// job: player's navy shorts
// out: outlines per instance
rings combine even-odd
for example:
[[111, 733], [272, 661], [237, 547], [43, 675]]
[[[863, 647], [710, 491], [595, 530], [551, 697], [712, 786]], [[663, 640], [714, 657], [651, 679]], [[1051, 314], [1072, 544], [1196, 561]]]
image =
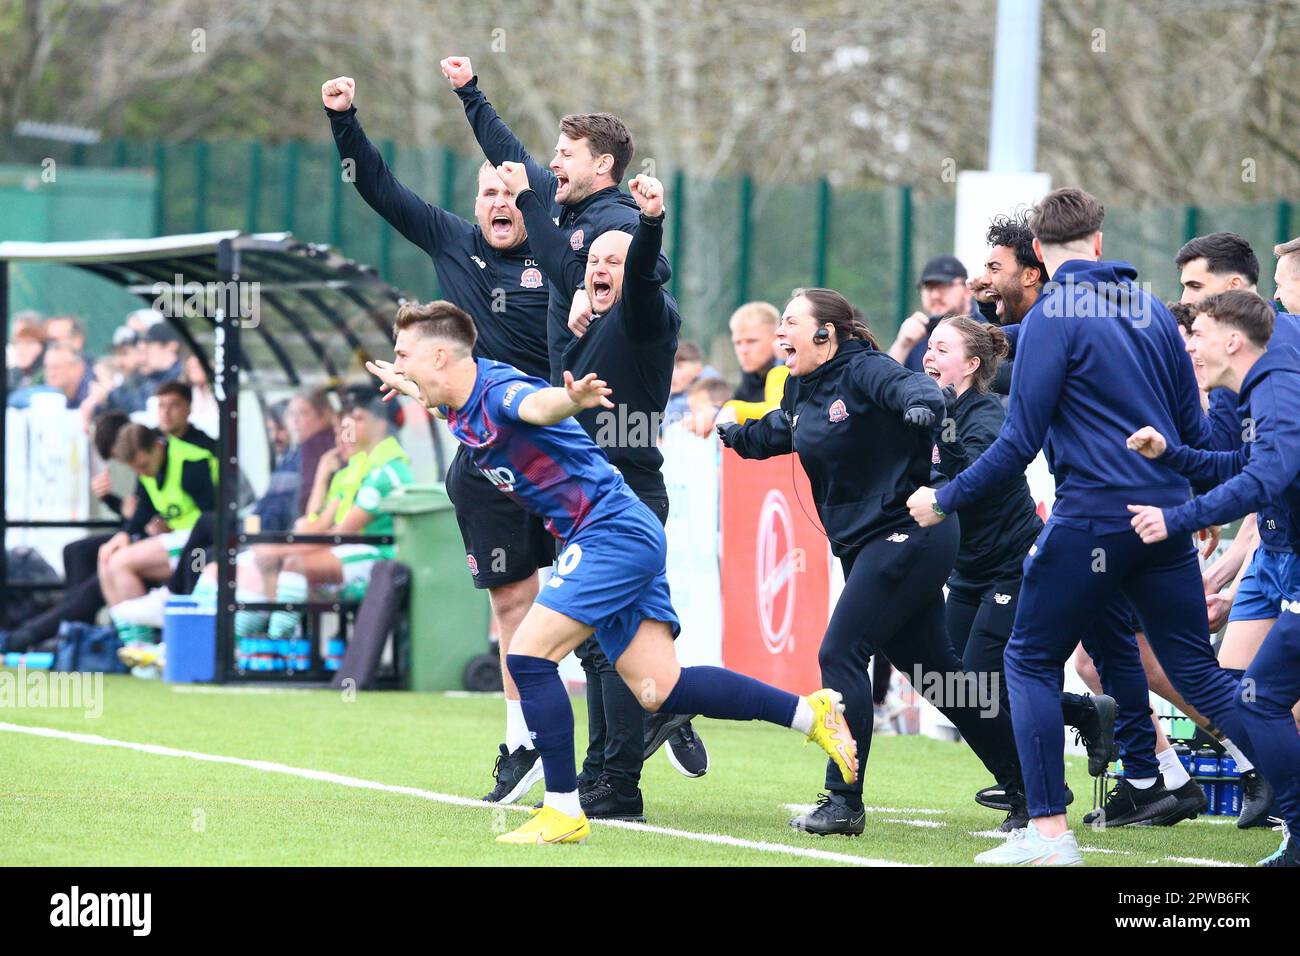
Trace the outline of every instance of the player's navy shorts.
[[630, 505], [610, 515], [594, 517], [569, 539], [560, 551], [553, 574], [540, 591], [536, 602], [594, 628], [594, 636], [611, 664], [624, 652], [644, 619], [668, 622], [675, 638], [681, 626], [672, 605], [666, 571], [667, 542], [662, 524], [645, 504], [634, 498]]
[[526, 579], [553, 562], [556, 550], [556, 539], [547, 531], [542, 520], [523, 509], [516, 501], [496, 488], [474, 465], [465, 447], [460, 445], [446, 476], [446, 491], [453, 504], [467, 555], [467, 562], [476, 588], [487, 589]]
[[1278, 617], [1282, 601], [1300, 601], [1300, 563], [1293, 552], [1274, 550], [1261, 546], [1256, 549], [1246, 572], [1243, 576], [1228, 617], [1228, 622], [1274, 619]]

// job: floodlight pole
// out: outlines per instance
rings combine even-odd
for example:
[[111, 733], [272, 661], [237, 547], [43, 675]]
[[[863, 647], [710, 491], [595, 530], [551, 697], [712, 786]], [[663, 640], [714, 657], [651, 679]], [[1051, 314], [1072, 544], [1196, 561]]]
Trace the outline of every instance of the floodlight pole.
[[1033, 173], [1036, 169], [1036, 151], [1041, 20], [1041, 0], [998, 0], [997, 11], [994, 75], [988, 160], [988, 171], [1000, 173]]
[[222, 684], [233, 676], [238, 519], [238, 405], [241, 309], [238, 288], [240, 263], [238, 251], [230, 238], [218, 243], [216, 256], [217, 276], [223, 292], [219, 297], [214, 329], [213, 386], [219, 409], [217, 509], [214, 518], [218, 584], [215, 681]]

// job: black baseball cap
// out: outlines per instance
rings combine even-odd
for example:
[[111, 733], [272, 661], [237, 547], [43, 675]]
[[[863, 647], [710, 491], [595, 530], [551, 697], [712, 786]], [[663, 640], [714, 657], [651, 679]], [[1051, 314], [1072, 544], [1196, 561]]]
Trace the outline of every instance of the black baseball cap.
[[180, 335], [165, 321], [159, 321], [151, 325], [144, 334], [144, 341], [152, 343], [180, 342]]
[[969, 277], [965, 267], [957, 257], [951, 255], [936, 256], [927, 261], [917, 285], [923, 285], [929, 283], [949, 283], [959, 279], [964, 281]]

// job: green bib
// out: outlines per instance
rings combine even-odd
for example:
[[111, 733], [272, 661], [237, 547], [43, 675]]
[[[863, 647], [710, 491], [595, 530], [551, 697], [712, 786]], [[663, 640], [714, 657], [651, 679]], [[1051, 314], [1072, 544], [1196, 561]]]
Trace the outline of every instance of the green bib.
[[156, 476], [140, 475], [139, 480], [157, 512], [173, 530], [189, 530], [196, 524], [201, 510], [182, 486], [182, 469], [187, 462], [204, 461], [208, 463], [214, 487], [218, 479], [218, 461], [212, 453], [198, 446], [169, 435], [166, 440], [167, 459], [161, 485]]

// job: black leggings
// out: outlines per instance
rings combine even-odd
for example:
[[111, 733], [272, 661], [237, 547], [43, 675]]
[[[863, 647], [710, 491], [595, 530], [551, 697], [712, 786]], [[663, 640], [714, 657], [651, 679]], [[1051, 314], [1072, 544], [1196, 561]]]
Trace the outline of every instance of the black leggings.
[[[914, 683], [919, 667], [923, 684], [917, 688], [950, 719], [998, 782], [1013, 789], [1021, 786], [1019, 765], [1008, 710], [989, 700], [982, 705], [977, 695], [963, 693], [969, 685], [945, 628], [943, 588], [958, 548], [959, 530], [955, 519], [925, 529], [912, 525], [881, 535], [842, 558], [846, 582], [822, 642], [819, 657], [823, 684], [843, 694], [846, 718], [857, 743], [861, 771], [855, 785], [844, 784], [837, 766], [828, 760], [825, 788], [860, 798], [870, 746], [873, 720], [871, 683], [867, 664], [870, 654], [882, 650], [904, 676]], [[930, 693], [932, 682], [942, 681], [940, 694]]]

